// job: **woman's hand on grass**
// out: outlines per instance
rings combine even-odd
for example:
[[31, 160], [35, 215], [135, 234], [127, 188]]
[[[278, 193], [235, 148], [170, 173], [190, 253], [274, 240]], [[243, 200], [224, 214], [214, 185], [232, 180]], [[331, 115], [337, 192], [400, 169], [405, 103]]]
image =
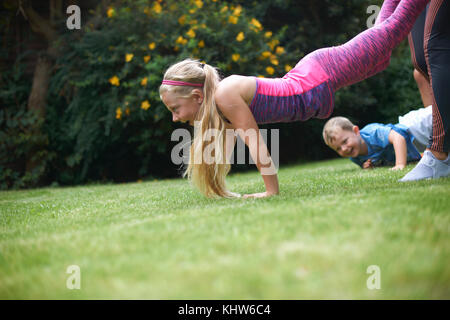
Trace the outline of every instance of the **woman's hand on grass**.
[[247, 194], [243, 195], [243, 198], [260, 198], [269, 197], [269, 196], [278, 195], [275, 193], [263, 192], [261, 193]]

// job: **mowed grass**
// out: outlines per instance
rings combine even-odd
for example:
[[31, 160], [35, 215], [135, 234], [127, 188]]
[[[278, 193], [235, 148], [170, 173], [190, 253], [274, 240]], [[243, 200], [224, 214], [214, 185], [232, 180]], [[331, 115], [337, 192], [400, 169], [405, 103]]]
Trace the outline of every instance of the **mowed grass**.
[[[114, 185], [95, 185], [65, 188], [48, 188], [0, 193], [0, 299], [411, 299], [450, 299], [450, 178], [404, 184], [396, 182], [407, 172], [391, 172], [386, 168], [364, 171], [344, 159], [335, 160], [280, 168], [279, 174], [281, 196], [262, 199], [209, 200], [200, 195], [182, 179]], [[242, 193], [263, 192], [263, 181], [256, 170], [250, 173], [230, 175], [228, 181], [231, 190]], [[80, 266], [81, 289], [69, 290], [66, 286], [67, 268], [72, 265]], [[380, 268], [381, 289], [369, 290], [367, 268], [373, 264]]]

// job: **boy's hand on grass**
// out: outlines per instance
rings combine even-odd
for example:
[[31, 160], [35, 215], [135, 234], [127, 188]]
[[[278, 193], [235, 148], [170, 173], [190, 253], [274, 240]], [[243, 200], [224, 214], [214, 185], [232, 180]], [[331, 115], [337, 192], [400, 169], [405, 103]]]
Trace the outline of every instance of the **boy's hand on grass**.
[[243, 198], [262, 198], [271, 196], [276, 195], [275, 193], [261, 192], [263, 193], [259, 193], [249, 194], [243, 195]]
[[374, 167], [371, 159], [368, 159], [368, 160], [364, 162], [362, 168], [365, 169], [372, 169]]
[[391, 168], [390, 170], [392, 171], [403, 170], [405, 167], [405, 165], [401, 164], [403, 165], [397, 165]]

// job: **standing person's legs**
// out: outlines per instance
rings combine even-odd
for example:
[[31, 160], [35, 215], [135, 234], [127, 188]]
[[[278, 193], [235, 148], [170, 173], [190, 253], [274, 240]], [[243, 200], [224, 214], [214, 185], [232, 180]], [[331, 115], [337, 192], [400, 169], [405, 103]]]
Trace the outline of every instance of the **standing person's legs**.
[[424, 34], [425, 24], [427, 13], [429, 6], [421, 13], [417, 19], [411, 32], [408, 37], [409, 47], [410, 45], [411, 59], [414, 67], [413, 76], [419, 89], [424, 107], [432, 106], [432, 91], [428, 74], [428, 69], [425, 57], [424, 48]]
[[432, 0], [428, 10], [424, 34], [424, 49], [433, 95], [432, 111], [433, 115], [433, 121], [432, 136], [427, 149], [423, 157], [416, 167], [400, 180], [402, 182], [450, 176], [450, 157], [447, 155], [450, 148], [449, 123], [450, 125], [450, 91], [448, 88], [450, 81], [450, 2], [442, 0]]
[[[434, 153], [449, 153], [450, 146], [449, 126], [450, 124], [450, 92], [449, 88], [450, 82], [450, 5], [449, 1], [439, 0], [432, 0], [426, 22], [425, 31], [424, 50], [428, 68], [430, 81], [433, 92], [433, 135], [428, 147]], [[445, 159], [445, 155], [440, 156]]]
[[424, 11], [420, 14], [415, 23], [408, 37], [409, 47], [410, 45], [411, 58], [414, 68], [419, 72], [429, 81], [428, 74], [428, 69], [425, 57], [424, 48], [424, 34], [425, 24], [429, 5], [429, 3]]
[[433, 94], [430, 83], [428, 77], [425, 77], [421, 72], [416, 69], [414, 69], [413, 74], [413, 76], [418, 87], [424, 107], [428, 107], [432, 105], [433, 101]]

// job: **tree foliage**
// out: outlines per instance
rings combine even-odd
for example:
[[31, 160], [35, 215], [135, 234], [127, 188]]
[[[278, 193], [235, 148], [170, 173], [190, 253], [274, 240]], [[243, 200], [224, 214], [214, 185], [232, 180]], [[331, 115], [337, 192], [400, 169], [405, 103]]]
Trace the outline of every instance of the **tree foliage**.
[[[46, 176], [46, 181], [61, 184], [74, 184], [92, 181], [125, 181], [177, 176], [177, 167], [170, 162], [170, 151], [176, 142], [170, 142], [171, 131], [180, 126], [172, 124], [170, 114], [160, 100], [158, 89], [164, 72], [170, 64], [190, 56], [218, 67], [223, 76], [238, 74], [269, 77], [281, 77], [306, 54], [318, 48], [343, 43], [365, 28], [366, 10], [368, 3], [355, 0], [349, 1], [344, 5], [334, 1], [216, 1], [212, 0], [174, 1], [123, 0], [111, 2], [108, 8], [100, 7], [90, 12], [91, 18], [79, 31], [65, 30], [58, 40], [60, 54], [50, 81], [44, 128], [47, 139], [43, 155], [45, 170], [39, 173]], [[405, 45], [396, 51], [388, 71], [362, 83], [342, 90], [336, 96], [335, 113], [348, 116], [362, 125], [374, 119], [378, 121], [392, 120], [401, 111], [420, 101], [411, 76], [412, 68]], [[281, 127], [281, 163], [294, 161], [300, 158], [317, 159], [328, 157], [332, 154], [322, 143], [320, 133], [324, 121], [314, 120], [302, 123], [269, 125], [265, 127]], [[18, 56], [15, 72], [3, 73], [0, 101], [5, 108], [0, 113], [0, 139], [5, 141], [17, 134], [6, 121], [11, 118], [26, 119], [24, 105], [30, 82], [16, 75], [22, 63]], [[1, 188], [33, 186], [22, 166], [12, 166], [15, 157], [21, 162], [19, 153], [26, 149], [27, 142], [16, 142], [14, 149], [21, 150], [16, 156], [9, 152], [10, 159], [0, 164], [2, 181], [7, 175], [9, 180], [1, 184]]]

